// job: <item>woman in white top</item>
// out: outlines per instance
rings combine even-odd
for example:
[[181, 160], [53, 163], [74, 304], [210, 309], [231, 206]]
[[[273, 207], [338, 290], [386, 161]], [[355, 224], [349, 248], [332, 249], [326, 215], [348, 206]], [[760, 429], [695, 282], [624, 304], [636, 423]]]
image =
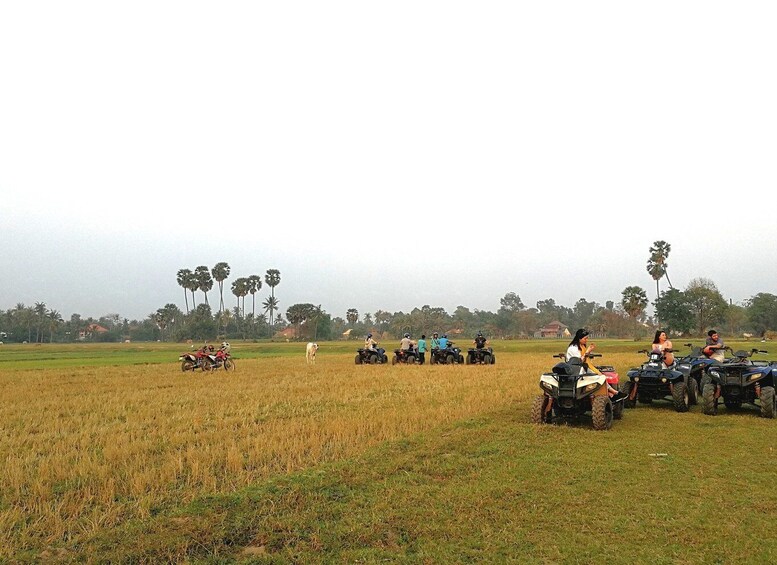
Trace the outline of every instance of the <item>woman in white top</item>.
[[663, 362], [668, 367], [674, 363], [674, 357], [671, 351], [673, 348], [672, 343], [668, 338], [666, 332], [662, 330], [655, 331], [656, 332], [652, 346], [652, 351], [663, 353]]
[[[588, 338], [589, 332], [582, 328], [577, 330], [573, 339], [570, 343], [566, 353], [566, 362], [575, 357], [580, 358], [585, 367], [589, 373], [602, 374], [594, 365], [587, 365], [588, 358], [595, 348], [595, 344], [588, 344]], [[607, 382], [607, 390], [610, 397], [614, 397], [619, 392]]]

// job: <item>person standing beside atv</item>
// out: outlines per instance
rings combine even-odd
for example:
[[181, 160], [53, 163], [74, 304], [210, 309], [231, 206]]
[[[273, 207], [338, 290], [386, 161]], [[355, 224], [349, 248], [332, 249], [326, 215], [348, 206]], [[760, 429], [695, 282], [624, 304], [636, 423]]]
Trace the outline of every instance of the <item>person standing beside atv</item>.
[[709, 330], [703, 353], [708, 357], [720, 362], [724, 362], [724, 351], [726, 346], [716, 330]]
[[426, 337], [424, 333], [420, 338], [417, 343], [418, 356], [419, 364], [423, 365], [425, 361], [425, 353], [427, 348], [427, 344], [425, 339]]
[[668, 367], [674, 363], [674, 357], [671, 351], [673, 349], [671, 340], [670, 342], [665, 331], [659, 330], [656, 332], [652, 346], [652, 350], [655, 352], [659, 352], [663, 354], [663, 362]]

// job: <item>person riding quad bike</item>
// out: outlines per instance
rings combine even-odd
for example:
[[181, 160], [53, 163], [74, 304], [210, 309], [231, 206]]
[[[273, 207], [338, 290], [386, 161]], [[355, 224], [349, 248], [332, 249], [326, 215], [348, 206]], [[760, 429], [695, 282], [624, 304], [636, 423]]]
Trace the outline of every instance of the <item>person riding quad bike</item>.
[[483, 336], [482, 332], [479, 331], [473, 341], [475, 347], [469, 349], [466, 359], [466, 364], [495, 364], [495, 356], [491, 347], [486, 347], [488, 343], [487, 339]]
[[732, 410], [738, 409], [745, 403], [759, 406], [761, 416], [767, 418], [775, 418], [777, 414], [777, 397], [775, 393], [777, 386], [777, 361], [751, 360], [752, 354], [766, 354], [766, 351], [753, 349], [749, 351], [736, 351], [733, 358], [727, 359], [722, 363], [714, 363], [708, 367], [701, 396], [701, 406], [704, 414], [715, 415], [721, 398], [727, 409]]
[[410, 333], [405, 333], [402, 340], [400, 342], [400, 347], [394, 351], [394, 355], [392, 358], [392, 365], [399, 363], [415, 364], [418, 360], [418, 352], [416, 348], [416, 344], [410, 339]]
[[430, 358], [430, 364], [449, 364], [464, 363], [464, 357], [461, 353], [461, 349], [455, 346], [453, 342], [449, 341], [445, 333], [438, 341], [439, 347], [432, 350]]
[[[538, 424], [545, 424], [561, 421], [577, 421], [584, 415], [590, 411], [594, 430], [606, 430], [611, 428], [614, 419], [620, 420], [623, 415], [624, 396], [614, 393], [611, 398], [606, 375], [600, 372], [593, 372], [582, 357], [568, 357], [561, 353], [553, 356], [562, 360], [549, 371], [540, 376], [540, 387], [543, 393], [535, 398], [531, 411], [531, 422]], [[586, 357], [588, 359], [601, 356], [590, 352]]]
[[355, 358], [355, 364], [382, 364], [388, 362], [388, 358], [385, 353], [385, 349], [379, 347], [377, 342], [373, 338], [372, 334], [370, 333], [366, 336], [364, 347], [357, 350], [357, 354]]

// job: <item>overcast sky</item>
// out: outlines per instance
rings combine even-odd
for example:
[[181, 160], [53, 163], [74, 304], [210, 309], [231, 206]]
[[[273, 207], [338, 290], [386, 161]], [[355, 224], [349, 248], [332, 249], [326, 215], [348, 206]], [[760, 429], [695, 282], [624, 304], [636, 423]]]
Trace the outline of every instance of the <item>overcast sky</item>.
[[110, 313], [139, 320], [171, 301], [184, 308], [183, 290], [176, 283], [177, 270], [228, 261], [233, 279], [278, 268], [282, 280], [276, 291], [282, 310], [299, 301], [319, 304], [332, 315], [344, 317], [346, 309], [404, 311], [426, 304], [452, 311], [459, 305], [495, 311], [506, 292], [517, 292], [528, 307], [548, 297], [570, 307], [579, 299], [618, 302], [625, 286], [640, 285], [653, 301], [656, 287], [646, 270], [649, 248], [656, 239], [670, 242], [669, 276], [680, 289], [696, 276], [712, 279], [726, 298], [738, 303], [759, 292], [777, 293], [777, 76], [775, 69], [777, 6], [774, 2], [666, 1], [345, 2], [51, 1], [1, 2], [0, 8], [0, 310], [42, 301], [63, 315], [99, 316]]

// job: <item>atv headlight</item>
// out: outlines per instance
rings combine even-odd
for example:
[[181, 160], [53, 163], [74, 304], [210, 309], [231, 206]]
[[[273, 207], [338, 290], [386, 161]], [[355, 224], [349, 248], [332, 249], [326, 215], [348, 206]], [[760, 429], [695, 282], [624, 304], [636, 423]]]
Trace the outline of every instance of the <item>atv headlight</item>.
[[634, 381], [637, 382], [639, 382], [640, 378], [641, 377], [636, 376], [638, 377], [634, 377]]
[[180, 358], [179, 356], [179, 361], [183, 361], [184, 359], [184, 358], [182, 355]]
[[600, 384], [595, 382], [585, 386], [583, 390], [584, 393], [588, 393], [593, 391], [599, 388]]
[[750, 382], [758, 379], [764, 376], [763, 375], [762, 373], [755, 373], [751, 375], [749, 375], [748, 380]]
[[662, 377], [661, 380], [662, 383], [666, 383], [667, 382], [667, 378], [666, 377]]
[[679, 369], [684, 370], [690, 370], [690, 365], [688, 364], [680, 364], [679, 367]]
[[552, 393], [555, 387], [551, 384], [541, 380], [540, 384], [541, 388], [542, 388], [546, 391]]
[[709, 370], [709, 375], [716, 378], [720, 378], [720, 373], [717, 371], [711, 370], [710, 372]]

